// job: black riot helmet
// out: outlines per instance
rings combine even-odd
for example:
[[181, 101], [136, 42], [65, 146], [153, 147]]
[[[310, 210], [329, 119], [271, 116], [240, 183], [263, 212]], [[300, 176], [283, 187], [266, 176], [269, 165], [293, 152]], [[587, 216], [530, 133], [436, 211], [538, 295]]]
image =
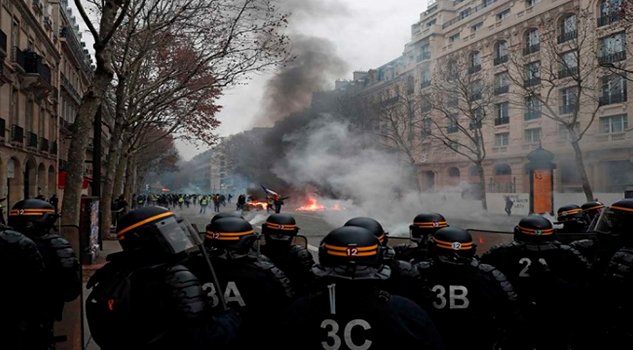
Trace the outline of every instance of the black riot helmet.
[[294, 219], [291, 215], [279, 213], [270, 215], [262, 225], [262, 232], [264, 235], [266, 240], [266, 244], [279, 245], [289, 245], [297, 234], [299, 230]]
[[531, 243], [536, 243], [545, 241], [554, 240], [554, 230], [551, 222], [545, 217], [537, 215], [530, 215], [530, 216], [523, 218], [514, 229], [514, 237], [515, 241]]
[[600, 215], [605, 207], [606, 206], [602, 203], [598, 201], [590, 201], [581, 205], [581, 208], [583, 213], [587, 219], [588, 222], [590, 223], [595, 219], [600, 216]]
[[584, 218], [583, 217], [582, 211], [581, 207], [575, 204], [570, 204], [560, 207], [557, 211], [557, 220], [560, 222], [573, 221]]
[[312, 270], [316, 275], [322, 277], [331, 277], [348, 280], [383, 280], [388, 278], [390, 274], [389, 267], [383, 264], [380, 243], [373, 233], [364, 228], [356, 226], [343, 226], [332, 231], [322, 239], [319, 249], [319, 264]]
[[55, 213], [55, 209], [49, 202], [38, 199], [24, 199], [14, 204], [8, 215], [8, 224], [17, 231], [31, 237], [48, 234], [53, 227], [59, 215]]
[[627, 242], [633, 241], [633, 236], [630, 232], [633, 225], [633, 199], [624, 199], [614, 203], [610, 206], [604, 209], [599, 219], [595, 230], [597, 234], [623, 240]]
[[220, 219], [229, 217], [240, 218], [244, 219], [243, 218], [242, 216], [234, 212], [220, 212], [212, 217], [211, 222], [212, 223], [217, 220]]
[[214, 221], [206, 227], [206, 235], [204, 241], [206, 247], [222, 251], [228, 251], [236, 253], [247, 253], [257, 239], [252, 226], [248, 221], [238, 217], [225, 217]]
[[133, 251], [150, 255], [159, 256], [166, 256], [175, 255], [189, 250], [197, 245], [195, 231], [186, 221], [178, 219], [174, 213], [163, 207], [155, 206], [149, 206], [136, 209], [131, 211], [124, 215], [118, 220], [117, 229], [117, 237], [121, 246], [124, 251]]
[[387, 234], [384, 230], [381, 224], [376, 220], [372, 218], [366, 217], [356, 217], [347, 221], [343, 226], [355, 226], [362, 227], [368, 230], [373, 233], [383, 246], [387, 245]]
[[441, 214], [435, 213], [421, 213], [416, 216], [413, 221], [413, 224], [409, 226], [410, 229], [411, 239], [418, 242], [422, 240], [431, 235], [441, 228], [448, 227], [447, 221]]
[[465, 230], [457, 227], [446, 227], [436, 231], [432, 237], [430, 249], [434, 256], [442, 261], [452, 263], [459, 263], [461, 262], [470, 263], [471, 259], [476, 254], [476, 244], [474, 244], [471, 234]]

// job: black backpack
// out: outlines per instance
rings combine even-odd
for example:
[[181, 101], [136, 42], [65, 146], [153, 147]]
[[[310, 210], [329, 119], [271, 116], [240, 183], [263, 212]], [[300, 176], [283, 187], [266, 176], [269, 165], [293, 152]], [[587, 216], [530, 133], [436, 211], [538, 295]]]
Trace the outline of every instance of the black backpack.
[[86, 301], [86, 315], [91, 334], [97, 344], [103, 348], [123, 348], [125, 344], [121, 344], [122, 340], [131, 338], [130, 331], [135, 328], [132, 310], [132, 276], [135, 270], [123, 269], [113, 263], [109, 263], [95, 272], [88, 282], [87, 288], [93, 288]]

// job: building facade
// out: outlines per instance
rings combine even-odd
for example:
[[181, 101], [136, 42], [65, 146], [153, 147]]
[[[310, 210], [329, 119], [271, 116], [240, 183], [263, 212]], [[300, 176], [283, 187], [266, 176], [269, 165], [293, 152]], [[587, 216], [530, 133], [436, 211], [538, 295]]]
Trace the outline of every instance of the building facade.
[[[486, 193], [524, 193], [529, 191], [529, 178], [526, 171], [527, 154], [540, 146], [554, 153], [556, 165], [554, 188], [556, 192], [582, 192], [582, 187], [570, 138], [583, 134], [579, 144], [584, 156], [585, 167], [594, 193], [622, 193], [627, 185], [633, 185], [633, 138], [627, 94], [629, 81], [623, 72], [630, 67], [631, 36], [620, 14], [619, 0], [439, 0], [431, 4], [412, 27], [411, 40], [406, 45], [402, 56], [369, 72], [360, 96], [380, 111], [394, 104], [410, 122], [400, 127], [408, 129], [405, 138], [414, 154], [422, 188], [429, 191], [449, 190], [466, 191], [480, 180], [472, 161], [448, 147], [441, 139], [429, 135], [438, 132], [449, 142], [470, 142], [459, 131], [461, 127], [481, 130], [485, 159], [483, 163]], [[457, 73], [465, 76], [473, 87], [458, 100], [455, 96], [455, 116], [439, 112], [437, 104], [426, 100], [437, 100], [439, 81], [450, 80], [444, 68], [457, 60], [464, 63]], [[469, 118], [463, 107], [483, 100], [482, 91], [488, 90], [490, 98], [482, 106], [481, 117]], [[385, 113], [367, 113], [374, 121], [371, 128], [384, 132]], [[442, 104], [451, 104], [448, 95]], [[573, 126], [567, 128], [561, 121]]]
[[[60, 119], [72, 123], [81, 95], [86, 88], [91, 70], [89, 57], [80, 44], [78, 27], [70, 14], [67, 1], [51, 0], [0, 0], [0, 198], [7, 197], [6, 205], [10, 206], [18, 200], [41, 195], [47, 198], [58, 192], [58, 175], [69, 136], [60, 129]], [[74, 91], [74, 95], [70, 97], [69, 90]]]

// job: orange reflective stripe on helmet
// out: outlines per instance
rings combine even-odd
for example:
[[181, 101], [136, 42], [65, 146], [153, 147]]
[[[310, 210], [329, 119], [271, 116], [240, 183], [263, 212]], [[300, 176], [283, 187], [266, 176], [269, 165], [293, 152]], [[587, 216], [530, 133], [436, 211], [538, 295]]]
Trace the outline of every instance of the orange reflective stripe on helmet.
[[445, 249], [458, 250], [469, 250], [473, 248], [473, 242], [452, 242], [440, 240], [434, 237], [433, 239], [437, 246], [438, 247]]
[[124, 228], [118, 232], [117, 233], [118, 237], [119, 236], [136, 228], [159, 219], [176, 215], [172, 212], [166, 212], [164, 213], [158, 214]]
[[43, 215], [49, 213], [54, 213], [54, 209], [47, 209], [43, 208], [41, 209], [14, 209], [10, 210], [9, 215], [10, 216], [21, 216], [19, 215], [30, 216]]
[[628, 208], [616, 206], [611, 206], [610, 208], [613, 210], [625, 211], [629, 212], [633, 212], [633, 208]]
[[519, 226], [518, 227], [519, 229], [522, 233], [530, 235], [534, 235], [538, 236], [543, 235], [551, 235], [554, 233], [554, 229], [532, 229]]

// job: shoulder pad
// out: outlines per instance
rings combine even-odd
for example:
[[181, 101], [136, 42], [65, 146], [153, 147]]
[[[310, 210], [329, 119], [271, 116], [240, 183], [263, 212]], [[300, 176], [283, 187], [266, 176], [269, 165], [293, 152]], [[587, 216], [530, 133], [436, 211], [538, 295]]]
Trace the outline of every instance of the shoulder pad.
[[582, 250], [588, 249], [592, 248], [595, 244], [595, 241], [591, 239], [583, 239], [581, 240], [577, 240], [570, 243], [570, 246], [577, 249]]
[[21, 233], [11, 230], [0, 231], [0, 245], [4, 246], [8, 245], [13, 248], [7, 248], [11, 250], [15, 249], [16, 253], [28, 259], [28, 260], [35, 272], [40, 272], [44, 271], [45, 267], [42, 255], [41, 255], [35, 242]]
[[482, 263], [478, 265], [478, 269], [490, 277], [493, 281], [497, 283], [506, 296], [508, 300], [516, 301], [518, 297], [514, 290], [513, 286], [511, 284], [503, 273], [492, 265]]
[[433, 267], [433, 260], [425, 260], [423, 261], [417, 262], [415, 265], [416, 268], [421, 272], [425, 270], [427, 270]]
[[299, 261], [302, 266], [307, 269], [311, 268], [314, 264], [314, 259], [312, 255], [305, 247], [298, 245], [292, 245], [290, 251], [290, 253], [294, 255]]
[[568, 252], [569, 254], [573, 256], [589, 269], [590, 265], [590, 264], [585, 256], [577, 249], [571, 246], [564, 244], [560, 244], [559, 249], [562, 251]]
[[165, 268], [165, 281], [169, 288], [170, 294], [176, 306], [178, 313], [186, 319], [194, 319], [202, 315], [205, 311], [206, 304], [203, 290], [199, 281], [193, 273], [183, 265], [176, 265]]
[[291, 286], [291, 282], [282, 270], [281, 270], [269, 261], [258, 260], [254, 262], [257, 267], [265, 271], [277, 281], [281, 287], [285, 295], [288, 299], [292, 299], [295, 293]]

